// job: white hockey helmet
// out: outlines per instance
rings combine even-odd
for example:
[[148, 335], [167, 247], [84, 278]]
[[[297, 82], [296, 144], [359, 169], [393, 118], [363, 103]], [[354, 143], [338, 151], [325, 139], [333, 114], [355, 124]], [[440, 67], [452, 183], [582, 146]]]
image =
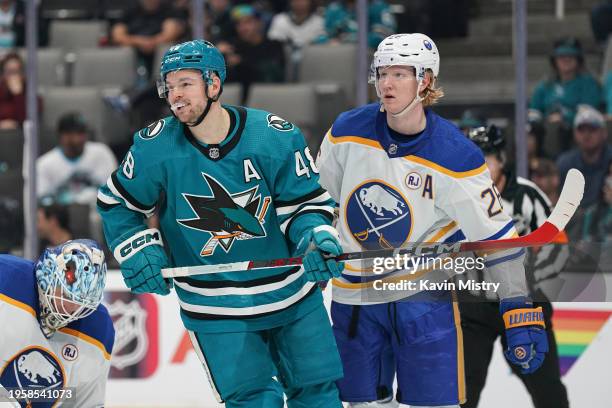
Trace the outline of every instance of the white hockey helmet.
[[375, 82], [377, 72], [379, 68], [397, 65], [414, 67], [417, 80], [422, 81], [425, 75], [426, 70], [429, 69], [433, 72], [433, 76], [437, 78], [439, 71], [440, 58], [436, 45], [428, 36], [418, 33], [410, 34], [395, 34], [387, 37], [379, 44], [375, 53], [371, 67], [369, 83]]

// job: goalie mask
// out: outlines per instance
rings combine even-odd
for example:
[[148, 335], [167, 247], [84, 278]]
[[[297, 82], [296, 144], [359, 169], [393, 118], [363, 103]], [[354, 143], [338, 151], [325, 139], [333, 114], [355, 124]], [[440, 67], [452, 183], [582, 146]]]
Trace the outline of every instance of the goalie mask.
[[58, 246], [46, 249], [40, 257], [35, 267], [35, 271], [38, 288], [40, 308], [40, 323], [44, 334], [49, 337], [57, 330], [76, 320], [86, 317], [95, 311], [102, 299], [106, 278], [106, 265], [103, 252], [95, 241], [82, 239], [70, 241]]
[[426, 74], [427, 70], [431, 70], [433, 76], [432, 81], [438, 77], [440, 59], [436, 45], [428, 36], [418, 33], [413, 34], [395, 34], [386, 38], [379, 44], [371, 65], [368, 82], [375, 84], [378, 97], [381, 97], [381, 92], [379, 86], [380, 70], [393, 66], [406, 66], [414, 68], [417, 84], [417, 93], [414, 100], [398, 113], [392, 114], [394, 116], [399, 116], [408, 111], [417, 103], [423, 100], [419, 91]]

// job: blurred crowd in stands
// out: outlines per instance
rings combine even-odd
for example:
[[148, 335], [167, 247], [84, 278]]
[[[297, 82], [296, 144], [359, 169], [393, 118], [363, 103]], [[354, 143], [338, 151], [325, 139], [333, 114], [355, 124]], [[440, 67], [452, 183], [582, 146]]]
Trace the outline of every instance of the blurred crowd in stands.
[[[100, 93], [102, 104], [114, 119], [73, 108], [58, 112], [55, 105], [47, 101], [45, 84], [40, 84], [39, 113], [43, 120], [40, 157], [37, 164], [39, 198], [41, 205], [38, 218], [40, 236], [44, 243], [59, 243], [71, 235], [88, 234], [100, 240], [99, 222], [93, 209], [96, 188], [105, 181], [123, 157], [131, 143], [131, 134], [161, 117], [171, 114], [164, 100], [158, 98], [156, 85], [159, 57], [172, 44], [191, 38], [193, 31], [191, 1], [139, 0], [128, 1], [92, 0], [82, 2], [106, 6], [88, 14], [67, 13], [49, 6], [62, 1], [54, 0], [41, 7], [38, 36], [40, 49], [60, 48], [67, 64], [74, 56], [72, 38], [60, 42], [58, 21], [102, 22], [95, 48], [129, 47], [134, 53], [133, 80], [127, 81], [118, 73], [114, 91]], [[585, 52], [579, 39], [569, 36], [550, 43], [550, 75], [536, 85], [528, 100], [529, 116], [526, 130], [529, 176], [546, 194], [554, 205], [568, 170], [574, 166], [583, 172], [588, 181], [581, 211], [569, 230], [571, 238], [601, 242], [612, 240], [612, 151], [608, 135], [612, 133], [612, 70], [603, 76], [588, 71]], [[205, 38], [215, 44], [224, 54], [228, 68], [228, 96], [232, 82], [239, 85], [235, 103], [247, 104], [253, 84], [299, 82], [300, 64], [305, 63], [306, 48], [314, 46], [338, 47], [357, 42], [356, 1], [294, 0], [284, 1], [210, 0], [205, 2]], [[391, 1], [371, 0], [368, 4], [368, 46], [373, 50], [384, 37], [396, 32], [425, 32], [434, 39], [468, 36], [468, 22], [482, 2], [474, 0]], [[26, 117], [25, 90], [28, 85], [25, 74], [25, 1], [0, 0], [0, 132], [20, 129]], [[608, 35], [612, 29], [612, 1], [602, 1], [589, 10], [594, 38], [602, 55], [607, 48]], [[468, 110], [456, 122], [463, 129], [485, 126], [490, 122], [487, 113], [465, 106]], [[0, 188], [0, 216], [10, 214], [15, 195], [1, 195], [8, 188]], [[63, 79], [56, 84], [65, 87], [78, 83], [76, 72], [52, 72]], [[12, 234], [13, 240], [3, 239], [1, 251], [20, 246], [22, 235]], [[123, 129], [115, 129], [112, 137], [101, 135], [99, 130], [121, 122], [127, 123]], [[320, 141], [331, 118], [325, 118], [313, 136]], [[354, 107], [354, 90], [347, 89], [345, 108]], [[88, 227], [70, 219], [79, 216], [90, 220]], [[514, 133], [510, 122], [505, 130], [510, 142]], [[445, 76], [445, 57], [442, 53], [440, 76]], [[344, 69], [353, 70], [355, 65], [348, 64]]]

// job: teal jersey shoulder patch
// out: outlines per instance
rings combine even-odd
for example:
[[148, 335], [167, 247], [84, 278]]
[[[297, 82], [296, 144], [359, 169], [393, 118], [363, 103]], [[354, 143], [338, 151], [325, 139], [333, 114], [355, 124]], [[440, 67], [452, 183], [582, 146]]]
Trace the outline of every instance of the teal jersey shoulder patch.
[[277, 130], [282, 131], [290, 131], [294, 129], [294, 125], [290, 122], [284, 119], [277, 115], [271, 113], [267, 115], [266, 119], [268, 126]]
[[141, 129], [137, 134], [143, 139], [151, 139], [161, 134], [163, 130], [166, 123], [166, 119], [161, 119], [152, 123], [145, 128]]

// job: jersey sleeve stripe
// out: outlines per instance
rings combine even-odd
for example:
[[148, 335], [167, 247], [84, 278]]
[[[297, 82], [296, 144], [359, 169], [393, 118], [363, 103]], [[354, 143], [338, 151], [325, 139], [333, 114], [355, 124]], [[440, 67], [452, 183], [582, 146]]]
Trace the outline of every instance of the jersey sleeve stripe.
[[108, 210], [114, 207], [122, 205], [120, 201], [113, 198], [104, 194], [99, 189], [97, 196], [97, 206], [103, 209], [104, 210]]
[[482, 240], [482, 241], [495, 240], [499, 239], [508, 233], [514, 226], [514, 221], [510, 220], [504, 227], [494, 234], [489, 237]]
[[124, 200], [127, 208], [144, 214], [149, 217], [154, 211], [154, 206], [150, 207], [147, 207], [140, 203], [131, 196], [121, 185], [116, 178], [115, 172], [107, 180], [107, 186], [114, 195]]
[[525, 252], [524, 248], [521, 248], [520, 250], [514, 253], [488, 261], [485, 261], [484, 264], [487, 268], [506, 262], [517, 258], [523, 255]]
[[294, 213], [298, 213], [301, 209], [307, 206], [318, 206], [324, 208], [333, 208], [331, 196], [327, 192], [323, 192], [325, 193], [311, 200], [292, 206], [276, 208], [276, 212], [278, 217], [289, 216]]
[[[275, 206], [277, 209], [283, 207], [289, 207], [301, 204], [312, 200], [316, 198], [318, 202], [318, 198], [325, 196], [325, 199], [330, 199], [329, 194], [322, 188], [318, 188], [310, 193], [289, 201], [275, 201]], [[327, 196], [324, 195], [327, 194]]]
[[301, 209], [291, 217], [284, 221], [280, 226], [281, 232], [286, 235], [286, 231], [290, 231], [290, 227], [293, 222], [298, 216], [309, 213], [316, 213], [321, 214], [327, 218], [331, 224], [333, 221], [334, 209], [330, 206], [306, 206]]
[[426, 243], [435, 243], [448, 233], [449, 231], [457, 226], [457, 222], [453, 221], [448, 224], [440, 229], [437, 233], [430, 238], [426, 240]]

